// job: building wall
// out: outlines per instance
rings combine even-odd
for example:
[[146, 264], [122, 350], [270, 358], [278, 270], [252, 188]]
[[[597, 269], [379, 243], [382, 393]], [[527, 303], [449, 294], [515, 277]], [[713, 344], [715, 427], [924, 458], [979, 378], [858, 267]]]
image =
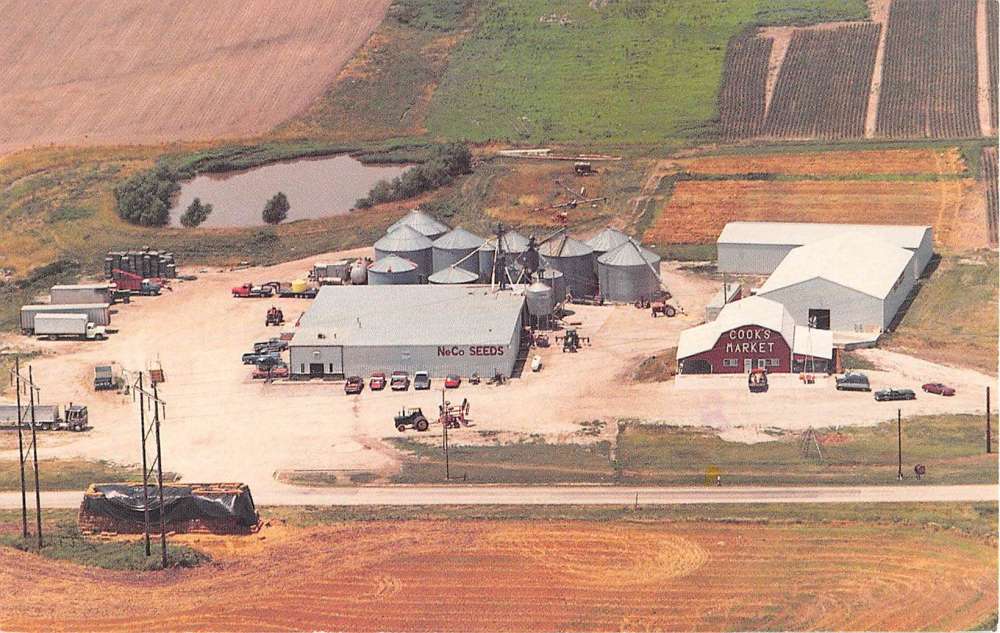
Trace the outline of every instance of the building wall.
[[912, 259], [911, 264], [906, 267], [892, 289], [883, 302], [883, 320], [882, 329], [884, 330], [890, 326], [898, 311], [916, 284], [916, 280], [920, 274], [912, 264]]
[[290, 346], [290, 361], [289, 365], [290, 373], [294, 375], [310, 375], [310, 363], [323, 363], [325, 375], [335, 375], [344, 373], [344, 346], [325, 345], [323, 346]]
[[808, 324], [809, 309], [829, 309], [831, 318], [830, 329], [835, 331], [854, 332], [877, 332], [884, 328], [883, 320], [884, 316], [882, 301], [871, 296], [823, 279], [815, 278], [794, 285], [757, 295], [781, 303], [787, 308], [796, 324]]
[[925, 232], [920, 245], [917, 249], [911, 249], [914, 253], [914, 258], [913, 262], [915, 277], [919, 278], [929, 263], [933, 255], [933, 229], [928, 228]]
[[717, 243], [717, 264], [718, 272], [740, 274], [771, 274], [795, 245], [763, 245], [751, 244]]
[[694, 361], [706, 361], [711, 365], [712, 373], [747, 373], [745, 362], [748, 358], [754, 367], [759, 367], [761, 359], [766, 361], [766, 369], [771, 373], [786, 373], [791, 371], [791, 347], [780, 332], [755, 325], [746, 325], [723, 332], [712, 349], [680, 360], [681, 373], [689, 373]]

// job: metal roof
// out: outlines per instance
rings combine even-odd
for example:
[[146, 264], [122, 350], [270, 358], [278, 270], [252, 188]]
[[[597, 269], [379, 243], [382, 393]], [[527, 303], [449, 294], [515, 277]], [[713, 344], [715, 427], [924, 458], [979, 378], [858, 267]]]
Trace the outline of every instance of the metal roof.
[[660, 256], [653, 252], [643, 247], [638, 243], [632, 239], [628, 238], [626, 242], [599, 257], [597, 261], [601, 264], [614, 267], [629, 267], [636, 266], [657, 265], [660, 261]]
[[466, 284], [478, 281], [479, 275], [468, 270], [455, 266], [449, 266], [429, 276], [427, 281], [433, 284]]
[[323, 286], [303, 317], [290, 345], [295, 346], [339, 345], [360, 346], [421, 345], [508, 345], [514, 335], [525, 300], [522, 291], [493, 292], [488, 287], [460, 285], [387, 285], [383, 286]]
[[408, 272], [417, 269], [417, 265], [410, 260], [391, 254], [376, 261], [369, 266], [369, 271], [379, 273], [393, 273]]
[[390, 226], [387, 232], [391, 232], [403, 226], [410, 226], [425, 236], [438, 235], [445, 233], [449, 230], [448, 226], [440, 222], [428, 214], [420, 210], [414, 209], [405, 216]]
[[806, 281], [819, 278], [883, 300], [890, 292], [914, 256], [913, 252], [862, 233], [847, 233], [792, 249], [760, 288], [757, 294], [762, 295]]
[[69, 284], [52, 286], [51, 290], [81, 290], [85, 289], [90, 290], [108, 290], [110, 287], [110, 282], [105, 282], [103, 283], [79, 284]]
[[553, 238], [541, 246], [538, 250], [541, 255], [548, 258], [573, 257], [592, 255], [593, 249], [588, 245], [567, 235], [564, 234]]
[[481, 247], [484, 243], [484, 239], [460, 227], [458, 227], [433, 241], [433, 247], [439, 249], [458, 250], [475, 249]]
[[516, 231], [505, 231], [504, 233], [502, 242], [504, 251], [512, 253], [521, 253], [527, 250], [529, 243], [528, 238]]
[[374, 248], [383, 252], [408, 251], [419, 251], [431, 248], [432, 244], [431, 240], [416, 229], [408, 225], [403, 225], [389, 232], [374, 244]]
[[677, 356], [681, 359], [710, 350], [714, 347], [720, 336], [728, 330], [748, 325], [754, 325], [780, 332], [790, 346], [793, 345], [795, 334], [794, 320], [788, 310], [780, 303], [757, 296], [753, 296], [727, 304], [722, 308], [716, 320], [682, 331], [679, 338]]
[[599, 233], [585, 242], [589, 246], [596, 252], [609, 252], [622, 245], [630, 240], [629, 236], [619, 230], [609, 227], [607, 227]]
[[914, 249], [920, 246], [926, 233], [931, 230], [931, 226], [845, 224], [821, 223], [762, 222], [728, 222], [720, 234], [716, 243], [800, 246], [846, 233], [862, 234], [880, 239], [896, 246], [909, 249]]
[[833, 353], [833, 331], [817, 329], [796, 325], [795, 330], [793, 349], [793, 353], [817, 358], [832, 359]]

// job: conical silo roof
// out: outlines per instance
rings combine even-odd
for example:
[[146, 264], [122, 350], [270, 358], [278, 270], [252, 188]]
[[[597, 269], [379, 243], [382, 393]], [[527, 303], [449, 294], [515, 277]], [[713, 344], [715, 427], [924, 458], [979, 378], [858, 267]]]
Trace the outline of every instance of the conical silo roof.
[[475, 249], [481, 247], [486, 240], [460, 227], [458, 227], [438, 238], [433, 243], [433, 247], [438, 249], [457, 250]]
[[630, 240], [629, 236], [619, 230], [609, 227], [607, 227], [599, 233], [585, 242], [595, 251], [603, 253], [609, 252], [622, 245]]
[[660, 261], [660, 256], [653, 252], [643, 247], [631, 239], [612, 250], [602, 255], [598, 258], [598, 262], [603, 265], [620, 267], [654, 265]]
[[461, 284], [474, 283], [480, 279], [478, 275], [462, 268], [452, 266], [441, 270], [431, 275], [427, 280], [433, 284]]
[[378, 273], [399, 273], [412, 271], [418, 268], [417, 264], [407, 259], [391, 254], [380, 259], [369, 266], [370, 271]]
[[449, 231], [449, 227], [422, 211], [415, 209], [389, 227], [388, 232], [392, 232], [398, 228], [405, 226], [409, 226], [415, 229], [423, 235], [437, 237]]
[[388, 233], [374, 244], [374, 248], [379, 251], [388, 252], [397, 252], [416, 251], [428, 249], [432, 247], [432, 243], [430, 239], [416, 229], [408, 225], [403, 225]]
[[593, 249], [588, 245], [564, 234], [550, 240], [541, 246], [538, 250], [542, 256], [550, 258], [570, 257], [587, 256], [593, 254]]
[[503, 250], [510, 253], [521, 253], [527, 250], [529, 243], [528, 238], [515, 231], [504, 231], [502, 242]]

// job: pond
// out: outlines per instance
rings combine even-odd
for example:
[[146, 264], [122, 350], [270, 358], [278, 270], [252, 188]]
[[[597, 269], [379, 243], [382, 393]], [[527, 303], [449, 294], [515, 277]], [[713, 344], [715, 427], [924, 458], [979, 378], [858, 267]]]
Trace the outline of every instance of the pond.
[[383, 179], [391, 179], [403, 173], [409, 167], [404, 165], [366, 165], [347, 155], [306, 159], [275, 163], [241, 171], [200, 175], [191, 180], [181, 183], [181, 190], [170, 212], [170, 226], [180, 226], [180, 217], [196, 197], [204, 204], [211, 204], [214, 210], [201, 227], [241, 227], [263, 225], [262, 212], [267, 201], [279, 191], [284, 192], [288, 199], [290, 208], [286, 221], [323, 217], [345, 214], [355, 205], [356, 200], [367, 195], [374, 184]]

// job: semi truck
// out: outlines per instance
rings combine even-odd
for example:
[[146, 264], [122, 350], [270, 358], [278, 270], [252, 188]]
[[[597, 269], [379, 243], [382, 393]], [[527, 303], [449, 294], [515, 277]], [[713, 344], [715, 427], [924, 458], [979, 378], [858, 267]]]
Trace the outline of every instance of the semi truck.
[[35, 330], [35, 320], [38, 315], [55, 313], [66, 314], [83, 314], [87, 316], [88, 320], [96, 326], [106, 326], [110, 324], [110, 303], [96, 303], [94, 304], [65, 304], [61, 305], [41, 304], [23, 306], [20, 311], [20, 326], [23, 334], [33, 334]]
[[86, 314], [62, 313], [48, 313], [36, 315], [34, 323], [34, 332], [36, 336], [54, 339], [65, 337], [79, 338], [89, 340], [104, 340], [107, 335], [106, 328], [90, 322]]
[[163, 286], [158, 280], [144, 278], [137, 274], [126, 271], [116, 269], [112, 271], [112, 277], [117, 287], [116, 296], [120, 296], [124, 293], [145, 296], [156, 296], [160, 294]]
[[[34, 415], [36, 430], [67, 430], [79, 432], [89, 428], [89, 420], [88, 411], [86, 406], [70, 404], [60, 411], [59, 405], [34, 405]], [[20, 419], [21, 427], [30, 428], [32, 419], [30, 405], [21, 403], [20, 415], [17, 404], [0, 404], [0, 428], [16, 428]]]

